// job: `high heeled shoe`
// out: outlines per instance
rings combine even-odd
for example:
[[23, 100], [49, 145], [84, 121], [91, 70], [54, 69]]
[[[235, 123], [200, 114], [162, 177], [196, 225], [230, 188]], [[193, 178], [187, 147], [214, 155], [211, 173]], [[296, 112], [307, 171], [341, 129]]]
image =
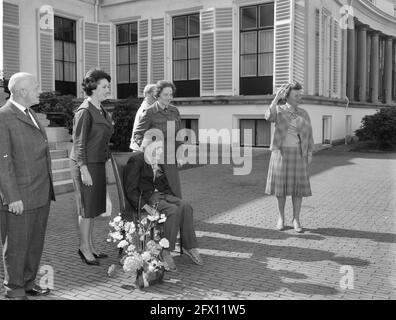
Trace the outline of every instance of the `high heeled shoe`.
[[304, 232], [302, 227], [301, 227], [300, 223], [297, 224], [295, 219], [293, 219], [292, 223], [293, 221], [294, 230], [298, 233], [302, 233]]
[[78, 253], [82, 261], [83, 262], [87, 264], [88, 265], [99, 265], [100, 263], [96, 259], [92, 260], [88, 260], [84, 255], [80, 249], [79, 248]]
[[107, 258], [108, 258], [108, 255], [107, 254], [99, 253], [100, 254], [93, 253], [93, 255], [96, 259]]

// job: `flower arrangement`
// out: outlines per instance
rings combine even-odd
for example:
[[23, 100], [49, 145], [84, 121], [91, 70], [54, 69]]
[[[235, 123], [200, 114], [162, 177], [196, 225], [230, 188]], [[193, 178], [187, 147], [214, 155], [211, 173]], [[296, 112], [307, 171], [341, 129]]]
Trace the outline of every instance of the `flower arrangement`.
[[[109, 224], [112, 230], [109, 234], [107, 242], [116, 242], [122, 256], [120, 262], [125, 272], [136, 278], [135, 285], [140, 288], [148, 287], [148, 286], [162, 281], [164, 275], [165, 267], [163, 263], [159, 258], [159, 254], [163, 248], [169, 248], [169, 242], [166, 238], [162, 238], [162, 226], [166, 219], [166, 215], [158, 213], [157, 204], [152, 207], [146, 205], [144, 210], [148, 213], [144, 215], [135, 223], [130, 221], [124, 221], [120, 214], [112, 220]], [[109, 267], [114, 271], [114, 266]]]

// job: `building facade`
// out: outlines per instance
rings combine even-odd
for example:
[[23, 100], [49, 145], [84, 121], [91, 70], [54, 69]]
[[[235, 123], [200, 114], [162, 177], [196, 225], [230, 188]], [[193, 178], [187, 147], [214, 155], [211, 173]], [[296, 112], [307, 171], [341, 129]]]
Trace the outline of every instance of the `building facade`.
[[[141, 96], [145, 85], [163, 79], [172, 80], [177, 86], [175, 102], [181, 113], [184, 126], [198, 132], [198, 129], [253, 129], [253, 146], [269, 146], [273, 127], [263, 119], [264, 110], [270, 103], [277, 87], [294, 79], [303, 85], [303, 107], [309, 112], [313, 125], [315, 144], [326, 144], [352, 136], [364, 115], [375, 113], [379, 107], [396, 104], [396, 20], [393, 0], [219, 0], [215, 2], [208, 0], [28, 0], [5, 0], [3, 4], [2, 43], [4, 77], [8, 77], [15, 72], [23, 70], [37, 75], [43, 91], [57, 91], [82, 97], [80, 86], [84, 73], [91, 68], [97, 66], [112, 74], [112, 98], [125, 98], [129, 96]], [[232, 143], [243, 145], [244, 139], [243, 135], [233, 138]], [[45, 4], [53, 7], [53, 17], [50, 11], [40, 10]], [[230, 143], [225, 137], [220, 143]]]

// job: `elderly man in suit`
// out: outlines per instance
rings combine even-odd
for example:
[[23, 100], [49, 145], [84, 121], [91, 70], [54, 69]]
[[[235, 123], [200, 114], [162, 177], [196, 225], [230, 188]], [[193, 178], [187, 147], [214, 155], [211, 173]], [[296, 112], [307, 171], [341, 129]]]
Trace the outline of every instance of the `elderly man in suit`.
[[141, 146], [145, 152], [139, 151], [133, 153], [126, 166], [123, 173], [124, 188], [128, 201], [135, 210], [144, 210], [148, 211], [152, 210], [154, 204], [158, 204], [157, 209], [161, 214], [165, 214], [167, 218], [164, 225], [164, 235], [170, 243], [169, 250], [163, 249], [161, 253], [161, 257], [167, 267], [168, 271], [176, 272], [177, 270], [174, 260], [170, 254], [170, 250], [174, 250], [178, 231], [180, 230], [180, 234], [183, 245], [182, 250], [195, 264], [200, 265], [204, 264], [197, 249], [197, 241], [193, 223], [193, 210], [190, 204], [186, 201], [179, 198], [175, 195], [175, 187], [168, 178], [163, 166], [163, 142], [158, 140], [153, 143], [147, 131]]
[[51, 200], [55, 200], [52, 179], [50, 153], [46, 134], [35, 114], [30, 107], [39, 103], [39, 86], [34, 76], [28, 73], [19, 72], [15, 74], [10, 78], [8, 86], [11, 96], [7, 103], [0, 109], [0, 211], [1, 236], [3, 251], [4, 275], [4, 284], [6, 296], [11, 299], [27, 299], [26, 295], [36, 296], [50, 293], [48, 289], [39, 287], [35, 282], [43, 249], [45, 235]]

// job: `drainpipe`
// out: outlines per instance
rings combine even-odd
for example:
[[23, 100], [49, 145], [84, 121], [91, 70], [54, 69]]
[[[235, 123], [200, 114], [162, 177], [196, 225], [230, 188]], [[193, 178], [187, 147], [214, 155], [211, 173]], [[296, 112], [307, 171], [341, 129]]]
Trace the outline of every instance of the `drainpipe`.
[[[348, 111], [348, 109], [350, 101], [348, 97], [346, 95], [347, 104], [346, 102], [345, 111], [345, 119], [347, 119]], [[345, 145], [348, 145], [347, 134], [348, 136], [347, 128], [348, 128], [346, 124], [345, 129]]]
[[94, 9], [94, 22], [96, 22], [97, 24], [99, 17], [99, 10], [100, 0], [95, 0]]

